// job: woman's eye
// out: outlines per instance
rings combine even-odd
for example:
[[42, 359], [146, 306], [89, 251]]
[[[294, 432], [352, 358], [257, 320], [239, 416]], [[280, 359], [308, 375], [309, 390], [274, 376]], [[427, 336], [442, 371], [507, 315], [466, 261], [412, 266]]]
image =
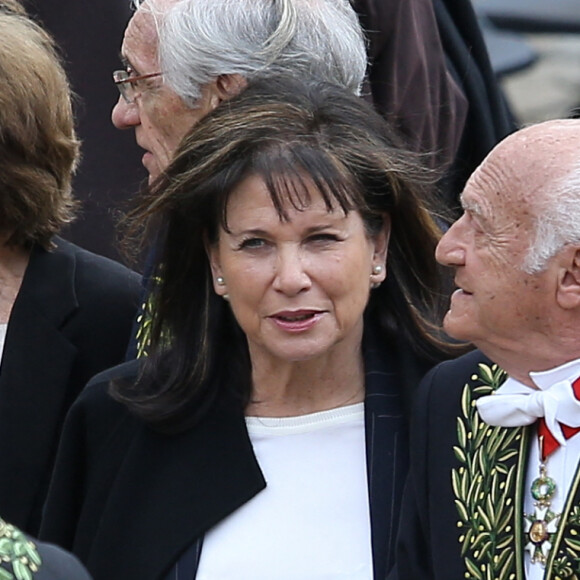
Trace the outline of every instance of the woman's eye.
[[266, 243], [264, 239], [258, 238], [249, 238], [242, 241], [239, 246], [240, 249], [254, 249], [263, 247]]
[[306, 239], [311, 242], [318, 243], [324, 243], [335, 242], [340, 239], [334, 234], [328, 233], [321, 233], [315, 234]]

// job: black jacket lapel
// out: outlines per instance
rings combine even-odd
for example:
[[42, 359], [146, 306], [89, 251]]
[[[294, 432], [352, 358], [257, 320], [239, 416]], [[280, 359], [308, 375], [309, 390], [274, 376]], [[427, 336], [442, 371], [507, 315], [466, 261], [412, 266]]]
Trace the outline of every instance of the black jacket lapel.
[[[209, 529], [252, 498], [266, 485], [252, 451], [243, 416], [239, 411], [223, 406], [215, 406], [196, 428], [180, 435], [167, 437], [143, 428], [135, 435], [99, 523], [100, 530], [115, 530], [114, 536], [97, 533], [87, 564], [98, 578], [162, 578], [181, 554]], [[145, 481], [143, 486], [137, 485], [138, 481]], [[127, 496], [128, 488], [135, 491]], [[109, 554], [105, 560], [101, 554]]]
[[367, 455], [367, 470], [372, 538], [374, 578], [378, 580], [385, 578], [393, 564], [395, 541], [398, 526], [401, 496], [406, 474], [408, 470], [408, 435], [401, 394], [403, 381], [391, 349], [382, 346], [374, 340], [365, 340], [366, 397], [365, 402], [365, 420]]
[[[49, 253], [39, 248], [34, 248], [32, 255], [10, 317], [0, 373], [0, 454], [3, 464], [0, 480], [0, 513], [8, 520], [23, 525], [29, 517], [29, 513], [21, 513], [22, 506], [32, 504], [39, 488], [47, 485], [49, 474], [47, 468], [55, 451], [56, 433], [63, 419], [67, 381], [76, 352], [75, 347], [60, 333], [59, 328], [77, 306], [73, 283], [75, 263], [73, 256]], [[21, 413], [20, 408], [26, 408], [27, 414]], [[17, 472], [17, 479], [10, 476]], [[43, 385], [51, 387], [43, 390]]]

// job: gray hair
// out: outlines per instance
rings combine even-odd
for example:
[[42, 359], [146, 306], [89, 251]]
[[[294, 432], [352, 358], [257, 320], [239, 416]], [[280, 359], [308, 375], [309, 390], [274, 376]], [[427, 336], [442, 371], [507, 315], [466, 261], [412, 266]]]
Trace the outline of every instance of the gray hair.
[[356, 14], [348, 0], [177, 0], [163, 11], [154, 9], [155, 0], [150, 0], [143, 6], [136, 0], [135, 5], [138, 9], [147, 9], [156, 14], [159, 38], [159, 60], [165, 83], [192, 108], [201, 95], [201, 87], [223, 74], [238, 74], [250, 81], [253, 77], [283, 74], [306, 79], [310, 78], [339, 85], [359, 94], [366, 70], [367, 61], [364, 35]]
[[534, 226], [527, 255], [522, 265], [522, 269], [529, 274], [538, 273], [545, 269], [549, 260], [568, 244], [575, 243], [580, 243], [580, 158], [569, 170], [565, 176], [557, 180], [549, 186], [550, 190], [545, 196], [544, 202], [538, 204]]

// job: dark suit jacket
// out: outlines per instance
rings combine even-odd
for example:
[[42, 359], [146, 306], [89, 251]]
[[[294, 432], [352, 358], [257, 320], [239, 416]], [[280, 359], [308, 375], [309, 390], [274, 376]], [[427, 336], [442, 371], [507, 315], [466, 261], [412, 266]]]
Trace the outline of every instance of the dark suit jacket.
[[34, 541], [42, 562], [38, 570], [33, 576], [33, 580], [92, 580], [84, 567], [75, 557], [54, 545]]
[[[142, 424], [105, 393], [110, 379], [134, 379], [140, 361], [133, 361], [95, 377], [72, 408], [67, 420], [40, 536], [73, 551], [85, 564], [96, 580], [147, 580], [164, 578], [181, 557], [189, 561], [189, 580], [196, 572], [198, 552], [204, 533], [260, 492], [266, 485], [253, 451], [246, 428], [243, 410], [224, 397], [210, 409], [196, 427], [178, 435], [160, 435]], [[420, 371], [421, 364], [416, 360], [410, 365], [381, 347], [365, 348], [366, 388], [365, 413], [368, 477], [375, 579], [383, 579], [392, 566], [400, 500], [407, 466], [407, 423], [401, 400], [406, 377]]]
[[67, 410], [91, 376], [122, 361], [136, 310], [139, 293], [139, 277], [121, 265], [81, 249], [56, 237], [56, 250], [48, 252], [38, 247], [34, 248], [10, 317], [0, 371], [0, 456], [3, 462], [0, 477], [0, 514], [10, 522], [32, 535], [36, 535], [61, 430]]
[[[401, 514], [400, 540], [398, 545], [396, 572], [391, 578], [402, 580], [447, 580], [465, 578], [481, 579], [490, 578], [524, 580], [523, 551], [525, 544], [523, 529], [523, 493], [530, 493], [525, 484], [529, 440], [535, 436], [534, 426], [513, 428], [490, 427], [481, 420], [472, 401], [495, 390], [506, 379], [506, 374], [478, 350], [454, 361], [443, 363], [428, 374], [419, 388], [411, 435], [411, 468]], [[580, 529], [580, 472], [576, 477], [569, 495], [570, 501], [561, 518], [562, 525], [547, 564], [545, 579], [578, 578], [580, 574], [580, 543], [577, 539]], [[577, 575], [565, 574], [567, 567]]]

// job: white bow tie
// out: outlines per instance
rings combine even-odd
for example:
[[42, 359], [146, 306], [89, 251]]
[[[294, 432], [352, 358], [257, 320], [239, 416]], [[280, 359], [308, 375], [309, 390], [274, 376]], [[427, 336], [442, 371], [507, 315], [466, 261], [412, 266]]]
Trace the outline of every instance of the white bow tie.
[[494, 426], [512, 427], [529, 425], [535, 422], [537, 418], [544, 417], [548, 428], [560, 445], [564, 446], [566, 441], [559, 423], [574, 427], [580, 427], [580, 401], [575, 397], [571, 381], [567, 379], [557, 382], [545, 390], [537, 390], [515, 381], [502, 385], [495, 394], [478, 398], [476, 404], [481, 418], [488, 424]]

